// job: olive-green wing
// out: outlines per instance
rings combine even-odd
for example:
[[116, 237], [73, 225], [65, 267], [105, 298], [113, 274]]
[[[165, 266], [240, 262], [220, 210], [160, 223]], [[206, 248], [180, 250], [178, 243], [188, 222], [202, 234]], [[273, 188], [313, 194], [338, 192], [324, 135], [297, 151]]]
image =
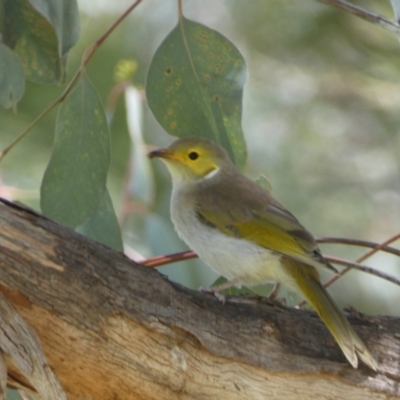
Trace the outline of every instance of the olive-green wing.
[[332, 271], [337, 272], [321, 255], [313, 237], [298, 221], [291, 213], [277, 205], [269, 205], [266, 209], [260, 212], [248, 210], [244, 212], [236, 212], [235, 214], [223, 212], [224, 213], [201, 209], [198, 210], [198, 216], [200, 221], [214, 227], [227, 235], [252, 241], [260, 246], [315, 267], [328, 269]]

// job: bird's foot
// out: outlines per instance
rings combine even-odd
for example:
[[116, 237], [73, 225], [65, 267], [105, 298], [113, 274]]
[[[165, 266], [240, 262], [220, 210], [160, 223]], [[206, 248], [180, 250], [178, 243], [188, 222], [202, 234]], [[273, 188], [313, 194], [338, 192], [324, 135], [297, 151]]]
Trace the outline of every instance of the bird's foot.
[[279, 282], [276, 282], [274, 286], [271, 291], [267, 297], [267, 299], [274, 303], [275, 303], [282, 306], [286, 306], [286, 299], [283, 297], [278, 297], [278, 294], [281, 286]]
[[268, 297], [270, 300], [274, 300], [276, 299], [280, 289], [280, 283], [278, 282], [277, 281], [274, 285], [274, 286], [268, 296]]
[[350, 305], [346, 305], [348, 306], [344, 307], [344, 311], [361, 320], [364, 319], [365, 319], [365, 315], [360, 311], [358, 310], [354, 307]]
[[200, 291], [204, 293], [208, 293], [213, 295], [223, 304], [225, 304], [226, 300], [226, 297], [222, 294], [218, 292], [218, 290], [213, 289], [215, 288], [200, 287], [199, 290]]

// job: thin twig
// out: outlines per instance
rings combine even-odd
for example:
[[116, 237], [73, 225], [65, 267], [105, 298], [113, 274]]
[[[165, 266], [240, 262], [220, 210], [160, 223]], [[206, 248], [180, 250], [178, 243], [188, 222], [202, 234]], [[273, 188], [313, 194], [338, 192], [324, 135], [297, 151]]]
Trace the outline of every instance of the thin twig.
[[[395, 235], [384, 242], [376, 246], [357, 259], [355, 263], [357, 265], [374, 254], [379, 251], [385, 251], [384, 249], [391, 243], [399, 239], [400, 237], [400, 233]], [[345, 274], [355, 267], [349, 262], [345, 268], [326, 282], [323, 287], [328, 287]], [[303, 299], [298, 305], [298, 307], [302, 307], [307, 303]], [[393, 281], [397, 279], [388, 275], [386, 275], [390, 277], [389, 281], [396, 283], [398, 283]], [[323, 256], [327, 259], [333, 259], [333, 257]], [[386, 279], [386, 278], [381, 275], [385, 273], [381, 273], [380, 277]], [[377, 275], [376, 272], [372, 274]], [[368, 268], [370, 267], [365, 267]], [[376, 271], [379, 272], [381, 271]]]
[[[360, 263], [370, 257], [377, 252], [388, 246], [391, 243], [399, 239], [400, 239], [400, 232], [399, 234], [395, 235], [384, 242], [378, 245], [372, 249], [367, 252], [356, 260], [356, 263]], [[334, 276], [324, 284], [325, 288], [329, 286], [345, 274], [350, 271], [351, 267], [348, 266], [345, 268], [336, 275]]]
[[370, 257], [377, 252], [388, 246], [389, 244], [394, 242], [400, 239], [400, 233], [398, 233], [390, 238], [384, 242], [380, 244], [364, 254], [364, 255], [360, 257], [355, 261], [358, 263], [360, 263], [366, 259]]
[[82, 57], [81, 64], [79, 68], [74, 75], [61, 95], [40, 114], [8, 145], [0, 154], [0, 163], [11, 149], [30, 132], [33, 127], [37, 124], [45, 117], [59, 104], [63, 101], [70, 92], [82, 73], [85, 67], [97, 49], [107, 38], [129, 13], [140, 4], [143, 0], [136, 0], [110, 27], [103, 35], [92, 44], [86, 48]]
[[375, 269], [361, 264], [338, 258], [330, 256], [325, 256], [325, 259], [336, 264], [338, 264], [346, 266], [351, 269], [354, 269], [377, 276], [381, 278], [389, 281], [400, 286], [400, 279], [381, 271]]
[[18, 135], [16, 139], [15, 139], [5, 148], [3, 150], [0, 154], [0, 163], [11, 149], [30, 132], [33, 127], [37, 124], [53, 110], [58, 104], [62, 102], [71, 90], [74, 85], [82, 72], [82, 66], [76, 72], [71, 80], [61, 95], [51, 104], [43, 111]]
[[[356, 239], [341, 238], [333, 237], [325, 237], [321, 238], [317, 238], [316, 241], [321, 244], [339, 244], [352, 245], [356, 246], [374, 248], [380, 245], [379, 243], [368, 241]], [[400, 249], [392, 247], [384, 246], [380, 250], [397, 256], [400, 256]]]
[[[359, 264], [374, 254], [379, 251], [383, 251], [397, 255], [399, 255], [400, 252], [396, 249], [387, 246], [400, 238], [400, 233], [379, 244], [360, 240], [336, 238], [321, 238], [316, 240], [320, 243], [335, 243], [359, 245], [366, 247], [371, 247], [373, 248], [360, 257], [354, 262], [330, 256], [324, 256], [324, 258], [331, 262], [345, 266], [347, 267], [324, 284], [325, 287], [329, 286], [351, 269], [355, 269], [384, 279], [400, 286], [400, 280], [386, 273], [364, 265]], [[147, 267], [154, 268], [174, 262], [176, 262], [198, 257], [192, 250], [183, 252], [160, 256], [153, 257], [143, 261], [140, 264]], [[307, 302], [303, 301], [298, 304], [300, 308]]]
[[345, 11], [354, 15], [362, 19], [367, 21], [378, 25], [384, 29], [400, 37], [400, 25], [393, 21], [386, 18], [381, 15], [367, 10], [343, 0], [317, 0], [318, 2], [330, 5], [339, 9]]
[[[400, 279], [386, 273], [364, 265], [335, 257], [331, 256], [324, 256], [325, 259], [336, 264], [342, 265], [346, 266], [349, 270], [354, 269], [362, 271], [389, 281], [400, 286]], [[168, 255], [158, 256], [150, 258], [139, 263], [147, 267], [154, 268], [168, 264], [173, 262], [177, 262], [198, 257], [194, 252], [190, 251], [186, 251]], [[377, 251], [375, 246], [374, 250]], [[387, 252], [387, 246], [386, 249]]]
[[[377, 252], [378, 250], [400, 256], [400, 250], [388, 246], [384, 243], [390, 243], [396, 240], [397, 236], [392, 237], [388, 241], [381, 244], [363, 240], [342, 238], [332, 238], [328, 237], [315, 239], [319, 243], [326, 243], [339, 244], [354, 245], [373, 248], [373, 253]], [[182, 261], [190, 258], [194, 258], [198, 255], [191, 251], [186, 251], [167, 255], [156, 256], [148, 259], [140, 264], [149, 267], [154, 268], [168, 264], [174, 262]], [[363, 257], [364, 257], [370, 252], [364, 254]], [[323, 256], [328, 259], [330, 256]]]
[[165, 265], [171, 263], [185, 260], [195, 258], [198, 256], [192, 251], [184, 251], [186, 252], [181, 252], [172, 254], [153, 257], [140, 262], [140, 264], [147, 267], [154, 268]]
[[179, 18], [182, 18], [183, 14], [182, 5], [182, 0], [178, 0], [178, 12]]

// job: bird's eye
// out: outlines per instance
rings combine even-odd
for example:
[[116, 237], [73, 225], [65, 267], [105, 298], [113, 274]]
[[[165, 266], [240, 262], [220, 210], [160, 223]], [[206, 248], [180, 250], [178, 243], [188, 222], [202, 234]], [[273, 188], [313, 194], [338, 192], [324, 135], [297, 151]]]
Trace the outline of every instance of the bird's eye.
[[196, 160], [199, 156], [199, 154], [197, 152], [193, 151], [188, 154], [190, 155], [188, 155], [191, 160]]

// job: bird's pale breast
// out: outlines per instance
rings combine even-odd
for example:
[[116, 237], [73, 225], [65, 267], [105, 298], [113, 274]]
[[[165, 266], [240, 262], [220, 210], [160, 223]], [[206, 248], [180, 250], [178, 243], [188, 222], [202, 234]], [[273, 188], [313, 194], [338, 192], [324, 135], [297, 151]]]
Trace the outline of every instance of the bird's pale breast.
[[270, 281], [278, 281], [283, 283], [291, 290], [297, 291], [297, 287], [281, 266], [280, 260], [282, 256], [247, 240], [241, 239], [222, 233], [217, 228], [206, 225], [199, 220], [194, 209], [185, 202], [183, 193], [175, 188], [172, 193], [171, 206], [171, 217], [177, 232], [193, 251], [218, 274], [223, 276], [229, 280], [237, 279], [243, 284], [248, 286]]

